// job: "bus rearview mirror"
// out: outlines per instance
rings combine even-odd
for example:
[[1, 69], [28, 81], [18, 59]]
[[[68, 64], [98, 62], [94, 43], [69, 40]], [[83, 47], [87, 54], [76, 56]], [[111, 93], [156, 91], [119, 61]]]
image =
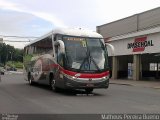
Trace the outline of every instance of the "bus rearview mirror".
[[115, 54], [115, 49], [113, 45], [108, 43], [105, 43], [105, 45], [110, 47], [111, 49], [111, 55], [114, 56]]
[[55, 42], [55, 46], [59, 46], [60, 51], [61, 53], [65, 53], [65, 46], [63, 41], [61, 40], [59, 40]]

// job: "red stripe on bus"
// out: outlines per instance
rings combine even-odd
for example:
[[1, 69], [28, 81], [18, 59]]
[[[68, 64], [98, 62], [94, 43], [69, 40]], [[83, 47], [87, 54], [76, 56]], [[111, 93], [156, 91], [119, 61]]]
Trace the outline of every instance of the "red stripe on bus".
[[[91, 73], [93, 74], [85, 73], [79, 73], [80, 75], [78, 78], [101, 78], [107, 76], [109, 76], [110, 72], [109, 74], [109, 71], [104, 71], [106, 72], [98, 73]], [[78, 72], [74, 72], [72, 71], [66, 70], [57, 64], [52, 64], [49, 66], [56, 68], [54, 67], [59, 67], [60, 71], [61, 71], [66, 74], [71, 76], [75, 76], [77, 73], [78, 75]]]
[[[107, 76], [109, 76], [109, 71], [105, 71], [107, 72], [97, 73], [91, 73], [93, 74], [85, 73], [79, 73], [80, 75], [78, 78], [101, 78]], [[60, 70], [64, 73], [71, 76], [76, 76], [74, 75], [79, 74], [76, 72], [75, 72], [63, 69], [64, 68], [60, 67]]]
[[52, 68], [54, 68], [58, 67], [58, 64], [50, 64], [51, 69]]

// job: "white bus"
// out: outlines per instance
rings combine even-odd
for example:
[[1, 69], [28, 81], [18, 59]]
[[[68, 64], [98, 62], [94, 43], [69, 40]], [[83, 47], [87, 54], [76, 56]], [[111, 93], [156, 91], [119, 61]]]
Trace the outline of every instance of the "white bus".
[[109, 77], [108, 58], [107, 49], [102, 36], [98, 33], [86, 30], [78, 29], [56, 29], [25, 46], [24, 51], [25, 53], [24, 58], [25, 78], [29, 83], [31, 85], [36, 82], [41, 84], [45, 84], [49, 85], [52, 89], [56, 90], [61, 89], [84, 89], [88, 93], [92, 92], [95, 88], [109, 88]]

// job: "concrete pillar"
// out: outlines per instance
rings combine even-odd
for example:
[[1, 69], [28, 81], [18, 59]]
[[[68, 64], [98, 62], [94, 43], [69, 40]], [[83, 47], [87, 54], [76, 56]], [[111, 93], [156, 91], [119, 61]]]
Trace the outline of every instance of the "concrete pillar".
[[141, 74], [141, 62], [140, 55], [137, 55], [137, 54], [133, 56], [133, 80], [140, 80]]
[[117, 79], [118, 75], [118, 57], [117, 56], [113, 56], [112, 63], [112, 79]]

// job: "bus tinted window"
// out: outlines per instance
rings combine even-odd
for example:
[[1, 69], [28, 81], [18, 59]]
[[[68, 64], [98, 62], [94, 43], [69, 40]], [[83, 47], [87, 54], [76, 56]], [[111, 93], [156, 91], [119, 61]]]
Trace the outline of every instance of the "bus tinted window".
[[66, 59], [67, 63], [66, 63], [69, 68], [71, 68], [84, 71], [91, 71], [104, 70], [106, 69], [108, 65], [107, 60], [107, 52], [104, 46], [104, 45], [100, 39], [96, 38], [87, 38], [75, 37], [71, 37], [65, 36], [67, 37], [63, 37], [63, 40], [65, 44], [66, 54]]

